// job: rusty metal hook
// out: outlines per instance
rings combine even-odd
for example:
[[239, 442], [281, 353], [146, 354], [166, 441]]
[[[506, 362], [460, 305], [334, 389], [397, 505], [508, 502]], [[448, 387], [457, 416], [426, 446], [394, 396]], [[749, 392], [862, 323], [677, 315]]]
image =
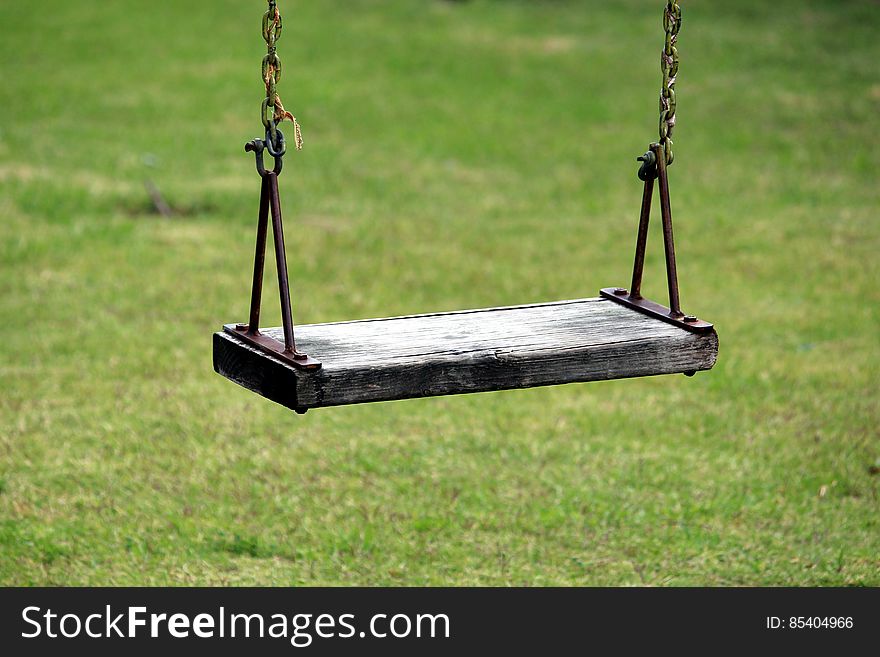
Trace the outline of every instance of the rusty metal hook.
[[657, 177], [657, 161], [656, 156], [653, 150], [649, 150], [643, 155], [638, 157], [637, 161], [643, 162], [638, 171], [638, 178], [643, 181], [651, 180]]
[[262, 178], [271, 173], [265, 168], [264, 159], [264, 150], [268, 150], [273, 157], [274, 161], [274, 167], [272, 171], [277, 176], [281, 173], [283, 166], [283, 156], [286, 149], [284, 147], [284, 138], [280, 130], [278, 131], [280, 147], [279, 151], [275, 151], [267, 145], [267, 140], [256, 138], [246, 143], [245, 148], [245, 152], [253, 152], [255, 156], [256, 169]]

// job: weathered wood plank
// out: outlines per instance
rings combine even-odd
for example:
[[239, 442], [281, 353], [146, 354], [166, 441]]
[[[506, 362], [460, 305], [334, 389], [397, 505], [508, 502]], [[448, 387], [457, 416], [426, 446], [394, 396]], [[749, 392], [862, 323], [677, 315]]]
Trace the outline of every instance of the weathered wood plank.
[[[214, 334], [214, 368], [221, 375], [280, 404], [297, 409], [450, 394], [455, 394], [708, 370], [715, 364], [718, 347], [717, 333], [695, 334], [598, 297], [541, 304], [302, 326], [295, 327], [298, 347], [324, 364], [319, 372], [302, 372], [222, 332]], [[282, 340], [281, 328], [261, 329], [265, 333]]]

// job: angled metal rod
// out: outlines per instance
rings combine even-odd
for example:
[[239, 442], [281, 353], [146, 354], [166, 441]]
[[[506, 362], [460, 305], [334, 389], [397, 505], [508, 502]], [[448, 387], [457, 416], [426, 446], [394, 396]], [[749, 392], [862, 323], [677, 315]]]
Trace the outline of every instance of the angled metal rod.
[[646, 177], [643, 193], [633, 270], [629, 296], [634, 299], [641, 299], [641, 286], [643, 275], [646, 248], [654, 185], [654, 175]]
[[285, 342], [285, 353], [297, 355], [294, 335], [285, 247], [277, 175], [273, 172], [269, 172], [263, 177], [269, 189], [269, 202], [272, 219], [277, 272], [278, 276], [280, 301], [282, 317], [282, 324]]
[[[700, 333], [712, 331], [713, 325], [694, 316], [683, 314], [681, 310], [675, 256], [669, 190], [665, 156], [662, 146], [654, 142], [650, 147], [650, 151], [638, 159], [643, 162], [639, 172], [639, 178], [645, 182], [636, 247], [631, 286], [629, 290], [621, 287], [609, 288], [601, 288], [600, 295], [604, 298], [690, 331]], [[642, 297], [641, 289], [654, 183], [654, 177], [659, 181], [660, 197], [667, 277], [670, 302], [669, 308]]]
[[[262, 153], [266, 146], [262, 140], [256, 139], [246, 144], [245, 150], [255, 153], [257, 170], [261, 177], [261, 193], [256, 242], [249, 320], [247, 324], [225, 325], [224, 330], [251, 345], [299, 369], [310, 371], [321, 370], [321, 363], [296, 349], [293, 324], [279, 190], [277, 177], [281, 170], [282, 162], [280, 154], [275, 156], [275, 168], [271, 171], [264, 169]], [[260, 332], [259, 327], [269, 218], [271, 213], [284, 338], [284, 343]]]
[[657, 160], [657, 172], [659, 187], [661, 212], [664, 240], [666, 267], [670, 307], [670, 316], [676, 319], [683, 318], [680, 301], [674, 244], [672, 218], [665, 155], [663, 148], [658, 143], [652, 146]]
[[268, 227], [269, 207], [269, 187], [267, 177], [262, 177], [258, 224], [257, 230], [252, 290], [250, 308], [249, 321], [247, 333], [252, 336], [259, 335], [259, 327], [263, 278]]

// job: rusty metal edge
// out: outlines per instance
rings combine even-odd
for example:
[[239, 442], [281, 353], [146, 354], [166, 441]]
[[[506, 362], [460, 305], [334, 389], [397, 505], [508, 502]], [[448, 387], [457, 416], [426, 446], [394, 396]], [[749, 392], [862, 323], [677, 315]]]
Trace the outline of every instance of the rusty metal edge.
[[666, 322], [693, 333], [711, 333], [714, 329], [714, 324], [695, 318], [691, 321], [685, 321], [688, 317], [680, 318], [672, 317], [670, 309], [648, 299], [643, 298], [633, 299], [624, 288], [603, 288], [599, 291], [601, 297], [615, 302], [634, 310]]
[[300, 358], [295, 358], [285, 352], [285, 344], [263, 334], [249, 335], [246, 324], [243, 329], [235, 324], [228, 324], [223, 326], [224, 332], [235, 337], [243, 342], [260, 350], [298, 369], [310, 372], [314, 372], [320, 370], [322, 366], [321, 362], [307, 356]]

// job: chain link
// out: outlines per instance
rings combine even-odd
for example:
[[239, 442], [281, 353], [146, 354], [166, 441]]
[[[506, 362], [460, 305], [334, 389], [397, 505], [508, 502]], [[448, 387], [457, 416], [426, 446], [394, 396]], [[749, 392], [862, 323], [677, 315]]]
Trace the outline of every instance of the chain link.
[[277, 91], [277, 85], [281, 78], [282, 72], [282, 65], [281, 60], [277, 53], [277, 43], [282, 31], [282, 18], [277, 6], [276, 0], [268, 0], [268, 9], [265, 13], [262, 20], [262, 35], [267, 45], [267, 54], [262, 60], [261, 75], [266, 91], [266, 96], [262, 103], [261, 118], [263, 125], [270, 137], [273, 146], [279, 147], [277, 126], [284, 120], [289, 120], [294, 123], [296, 149], [301, 151], [303, 143], [300, 126], [293, 114], [285, 109]]
[[676, 0], [668, 0], [664, 9], [663, 22], [665, 33], [665, 44], [661, 56], [661, 69], [663, 77], [660, 99], [659, 142], [663, 149], [667, 166], [672, 164], [674, 159], [672, 135], [676, 122], [676, 100], [675, 87], [679, 66], [679, 55], [677, 49], [677, 39], [681, 24], [681, 8]]

